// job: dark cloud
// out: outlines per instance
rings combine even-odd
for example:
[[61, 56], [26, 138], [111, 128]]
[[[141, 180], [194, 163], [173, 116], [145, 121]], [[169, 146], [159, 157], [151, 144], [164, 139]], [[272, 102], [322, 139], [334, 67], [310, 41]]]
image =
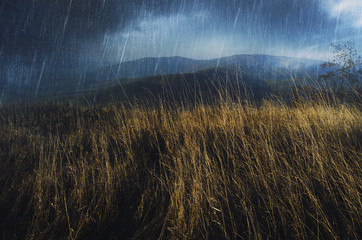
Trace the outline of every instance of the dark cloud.
[[6, 0], [1, 4], [0, 11], [0, 39], [2, 43], [7, 51], [20, 52], [26, 55], [33, 55], [34, 51], [42, 53], [54, 48], [60, 48], [65, 45], [74, 44], [83, 39], [95, 37], [102, 34], [107, 31], [112, 31], [118, 28], [123, 28], [131, 17], [131, 11], [123, 1], [99, 1], [94, 0], [88, 1], [73, 0], [50, 1], [40, 0], [36, 1], [22, 0]]
[[32, 62], [36, 54], [38, 60], [70, 56], [76, 58], [84, 49], [84, 42], [94, 42], [93, 47], [103, 40], [104, 34], [111, 34], [124, 31], [132, 25], [137, 30], [137, 19], [150, 19], [162, 16], [168, 16], [178, 13], [189, 15], [193, 12], [205, 11], [212, 17], [207, 22], [199, 23], [198, 29], [202, 28], [206, 35], [210, 32], [223, 34], [228, 36], [241, 35], [255, 37], [263, 37], [271, 41], [280, 41], [290, 44], [297, 41], [299, 45], [304, 41], [310, 44], [310, 40], [316, 35], [331, 38], [335, 28], [336, 20], [329, 17], [326, 11], [321, 8], [321, 0], [195, 0], [60, 0], [2, 0], [0, 4], [0, 49], [3, 49], [2, 56], [20, 55], [24, 57], [25, 61]]
[[238, 13], [240, 14], [239, 18], [256, 22], [264, 22], [264, 20], [278, 27], [282, 27], [287, 23], [300, 23], [299, 28], [305, 28], [324, 19], [319, 10], [319, 5], [317, 1], [309, 0], [282, 0], [276, 1], [254, 0], [237, 1], [233, 0], [226, 0], [222, 1], [218, 0], [160, 0], [148, 1], [136, 0], [132, 1], [118, 0], [11, 0], [4, 0], [1, 5], [0, 10], [0, 24], [2, 33], [7, 32], [8, 39], [14, 38], [16, 33], [23, 30], [27, 34], [51, 39], [64, 32], [66, 35], [84, 38], [109, 31], [113, 31], [123, 29], [132, 19], [136, 19], [144, 14], [161, 15], [172, 14], [176, 12], [188, 12], [198, 10], [205, 10], [211, 12], [218, 18], [222, 18], [222, 23], [230, 23], [234, 21]]

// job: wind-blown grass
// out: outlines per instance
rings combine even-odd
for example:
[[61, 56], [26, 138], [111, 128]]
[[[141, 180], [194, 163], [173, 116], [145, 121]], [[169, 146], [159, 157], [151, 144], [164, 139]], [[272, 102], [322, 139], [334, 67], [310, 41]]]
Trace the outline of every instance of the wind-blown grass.
[[149, 108], [134, 105], [131, 109], [114, 105], [84, 108], [68, 105], [10, 106], [0, 108], [0, 228], [1, 239], [221, 239], [357, 239], [362, 236], [361, 164], [362, 114], [359, 108], [346, 105], [309, 104], [305, 103], [292, 107], [274, 102], [266, 102], [258, 107], [237, 103], [221, 103], [217, 105], [200, 105], [188, 108], [162, 106]]

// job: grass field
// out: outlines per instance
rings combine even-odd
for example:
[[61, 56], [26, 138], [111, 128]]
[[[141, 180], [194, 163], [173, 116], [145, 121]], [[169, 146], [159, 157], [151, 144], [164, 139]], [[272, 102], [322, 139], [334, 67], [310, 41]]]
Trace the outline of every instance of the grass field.
[[213, 104], [200, 104], [190, 107], [161, 105], [154, 107], [111, 105], [100, 107], [78, 107], [70, 104], [20, 105], [2, 106], [0, 113], [0, 238], [5, 239], [357, 239], [362, 237], [362, 150], [362, 113], [360, 108], [350, 104], [302, 103], [291, 106], [276, 102], [267, 101], [259, 106], [237, 102], [220, 101]]

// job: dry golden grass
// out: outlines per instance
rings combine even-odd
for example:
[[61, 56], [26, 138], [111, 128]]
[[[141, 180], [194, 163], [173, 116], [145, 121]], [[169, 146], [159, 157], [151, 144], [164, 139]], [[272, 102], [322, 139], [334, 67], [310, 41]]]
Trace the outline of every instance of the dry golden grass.
[[159, 106], [155, 108], [114, 106], [81, 108], [69, 105], [9, 106], [0, 108], [0, 230], [2, 239], [221, 239], [359, 239], [362, 235], [362, 179], [361, 158], [362, 114], [359, 108], [345, 105], [301, 104], [295, 107], [270, 102], [266, 102], [260, 107], [236, 103], [225, 103], [217, 105], [199, 105], [191, 108]]

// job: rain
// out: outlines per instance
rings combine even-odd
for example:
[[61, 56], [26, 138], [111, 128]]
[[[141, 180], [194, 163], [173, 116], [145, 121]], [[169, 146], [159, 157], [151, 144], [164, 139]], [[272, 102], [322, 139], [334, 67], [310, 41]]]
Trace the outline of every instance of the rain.
[[[362, 24], [362, 3], [357, 0], [277, 0], [273, 1], [253, 0], [227, 0], [223, 1], [197, 0], [163, 0], [159, 1], [139, 0], [134, 1], [122, 0], [73, 0], [57, 1], [35, 0], [3, 0], [0, 4], [0, 94], [3, 98], [8, 94], [18, 97], [24, 94], [30, 98], [37, 98], [39, 91], [47, 91], [52, 82], [67, 78], [75, 82], [77, 91], [91, 82], [120, 77], [133, 77], [138, 74], [128, 75], [122, 72], [122, 63], [147, 58], [158, 58], [151, 73], [158, 74], [160, 67], [160, 58], [177, 56], [194, 60], [216, 60], [218, 67], [220, 58], [243, 54], [259, 54], [326, 61], [330, 56], [330, 44], [335, 41], [352, 40], [356, 45], [358, 52], [361, 51], [362, 37], [360, 31]], [[104, 74], [98, 73], [103, 69], [116, 64], [116, 69]]]

